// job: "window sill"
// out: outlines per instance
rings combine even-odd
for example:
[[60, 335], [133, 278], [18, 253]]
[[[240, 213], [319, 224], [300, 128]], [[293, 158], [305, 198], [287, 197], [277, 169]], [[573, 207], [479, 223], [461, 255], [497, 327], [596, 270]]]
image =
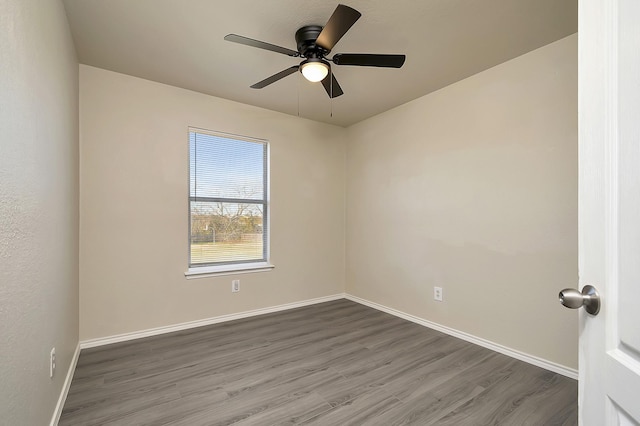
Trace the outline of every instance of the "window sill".
[[229, 275], [248, 273], [263, 272], [272, 270], [275, 266], [266, 262], [260, 262], [258, 263], [251, 263], [231, 265], [202, 267], [189, 268], [184, 274], [187, 279], [205, 278], [210, 277]]

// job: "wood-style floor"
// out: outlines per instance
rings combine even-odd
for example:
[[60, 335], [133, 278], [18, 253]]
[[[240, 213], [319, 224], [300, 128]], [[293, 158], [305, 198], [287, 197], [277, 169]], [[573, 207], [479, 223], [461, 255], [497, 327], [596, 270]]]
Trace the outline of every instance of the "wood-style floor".
[[283, 425], [296, 424], [341, 425], [577, 425], [577, 385], [576, 381], [347, 300], [340, 300], [302, 308], [82, 351], [59, 425]]

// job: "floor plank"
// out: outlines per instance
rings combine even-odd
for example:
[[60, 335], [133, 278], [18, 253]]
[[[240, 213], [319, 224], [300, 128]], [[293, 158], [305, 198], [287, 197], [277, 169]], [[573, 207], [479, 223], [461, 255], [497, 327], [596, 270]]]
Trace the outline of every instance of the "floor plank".
[[577, 424], [577, 382], [573, 380], [345, 299], [307, 307], [95, 348], [82, 351], [60, 422], [60, 426], [121, 425], [293, 425], [572, 425]]

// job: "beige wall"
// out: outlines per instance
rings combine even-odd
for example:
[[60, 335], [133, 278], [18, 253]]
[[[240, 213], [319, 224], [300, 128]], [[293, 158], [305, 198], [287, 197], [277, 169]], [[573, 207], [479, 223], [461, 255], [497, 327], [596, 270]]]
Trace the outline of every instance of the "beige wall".
[[[577, 312], [562, 308], [556, 300], [559, 289], [577, 284], [577, 35], [571, 36], [348, 128], [347, 177], [347, 267], [346, 292], [571, 368], [577, 368]], [[433, 286], [444, 288], [444, 302], [433, 301]]]
[[[80, 66], [81, 135], [80, 310], [82, 339], [103, 337], [336, 294], [344, 292], [345, 130], [339, 128], [87, 66]], [[271, 145], [271, 259], [276, 268], [269, 272], [186, 280], [188, 224], [188, 126], [268, 139]], [[231, 294], [231, 279], [241, 279], [241, 292]]]
[[[63, 7], [59, 0], [3, 0], [0, 4], [0, 369], [0, 425], [43, 425], [49, 423], [78, 342], [78, 66]], [[49, 354], [52, 347], [57, 349], [57, 369], [53, 379], [49, 379]]]

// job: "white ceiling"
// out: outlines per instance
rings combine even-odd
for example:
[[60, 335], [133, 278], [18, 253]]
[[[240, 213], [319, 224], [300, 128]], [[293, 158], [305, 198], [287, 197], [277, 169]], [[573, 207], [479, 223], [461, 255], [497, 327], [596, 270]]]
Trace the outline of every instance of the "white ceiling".
[[334, 48], [332, 53], [376, 53], [407, 54], [404, 68], [395, 69], [335, 66], [334, 72], [345, 94], [330, 101], [321, 84], [307, 82], [298, 72], [261, 90], [249, 89], [250, 85], [300, 62], [298, 58], [224, 41], [225, 34], [234, 33], [296, 50], [294, 34], [299, 27], [311, 24], [324, 25], [339, 2], [316, 0], [63, 0], [81, 64], [90, 65], [285, 113], [343, 126], [347, 126], [402, 104], [571, 34], [577, 31], [577, 0], [340, 0], [363, 15]]

